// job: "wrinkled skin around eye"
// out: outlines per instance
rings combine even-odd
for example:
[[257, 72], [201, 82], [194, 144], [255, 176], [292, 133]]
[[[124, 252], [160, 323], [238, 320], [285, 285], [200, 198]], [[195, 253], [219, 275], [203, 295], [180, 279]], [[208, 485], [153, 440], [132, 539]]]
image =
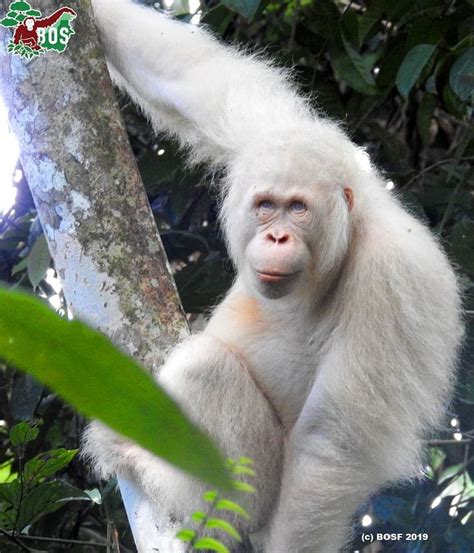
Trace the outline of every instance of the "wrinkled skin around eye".
[[307, 212], [307, 208], [305, 203], [301, 201], [297, 200], [292, 202], [290, 206], [290, 210], [294, 213], [299, 214], [303, 214]]

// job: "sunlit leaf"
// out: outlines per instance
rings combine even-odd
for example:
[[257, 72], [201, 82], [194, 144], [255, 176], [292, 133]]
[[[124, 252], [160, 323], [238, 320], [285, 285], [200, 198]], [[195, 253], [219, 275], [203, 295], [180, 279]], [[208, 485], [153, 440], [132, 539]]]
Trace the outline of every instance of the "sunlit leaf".
[[10, 439], [13, 446], [17, 447], [22, 446], [34, 440], [38, 435], [39, 431], [38, 424], [25, 421], [22, 421], [11, 428], [10, 433]]
[[255, 464], [254, 460], [248, 457], [242, 456], [240, 458], [239, 456], [238, 462], [239, 464], [244, 465], [252, 466]]
[[210, 490], [205, 492], [204, 493], [202, 496], [205, 501], [210, 502], [214, 502], [218, 495], [218, 492], [214, 490]]
[[215, 509], [218, 510], [224, 510], [231, 511], [237, 514], [246, 520], [250, 520], [250, 516], [246, 510], [236, 503], [230, 500], [226, 499], [221, 499], [216, 502]]
[[209, 537], [202, 537], [197, 540], [193, 545], [194, 549], [199, 550], [207, 550], [214, 551], [218, 553], [230, 553], [228, 548], [223, 544], [219, 541], [213, 538]]
[[249, 467], [245, 466], [236, 466], [232, 468], [232, 473], [236, 475], [246, 475], [252, 477], [254, 477], [256, 473], [255, 472], [254, 470]]
[[210, 529], [217, 529], [223, 531], [236, 540], [240, 542], [243, 540], [240, 534], [234, 527], [234, 526], [225, 520], [218, 518], [209, 518], [205, 524], [205, 528]]
[[407, 97], [420, 76], [423, 70], [427, 65], [436, 49], [436, 45], [432, 44], [420, 44], [411, 49], [407, 54], [398, 71], [396, 79], [396, 83], [401, 95]]
[[16, 472], [12, 472], [13, 464], [13, 459], [9, 459], [4, 462], [0, 464], [0, 484], [9, 483], [13, 481], [17, 478], [18, 474]]
[[217, 449], [206, 435], [189, 422], [175, 402], [158, 387], [151, 377], [132, 360], [115, 348], [108, 339], [77, 321], [67, 321], [56, 315], [36, 298], [0, 289], [0, 357], [35, 376], [39, 380], [56, 391], [85, 415], [98, 419], [173, 464], [206, 481], [229, 489], [230, 485], [223, 461]]
[[62, 448], [40, 453], [25, 463], [23, 479], [28, 484], [36, 483], [47, 477], [55, 474], [59, 471], [67, 466], [77, 454], [78, 450], [77, 449], [71, 450]]
[[192, 529], [182, 528], [176, 535], [177, 538], [184, 542], [190, 542], [196, 536], [196, 532]]
[[241, 481], [234, 480], [232, 483], [234, 488], [235, 489], [241, 492], [246, 493], [256, 493], [256, 489], [251, 485], [245, 482]]

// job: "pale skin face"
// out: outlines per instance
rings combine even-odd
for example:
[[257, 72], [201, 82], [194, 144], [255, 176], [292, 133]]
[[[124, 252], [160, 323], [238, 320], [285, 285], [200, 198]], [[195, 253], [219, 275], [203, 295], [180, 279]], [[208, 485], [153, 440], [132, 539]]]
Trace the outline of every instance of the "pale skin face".
[[[308, 194], [292, 190], [288, 193], [271, 188], [254, 191], [247, 208], [249, 223], [252, 229], [252, 235], [245, 248], [245, 263], [252, 284], [260, 294], [269, 299], [277, 299], [287, 296], [297, 288], [307, 286], [308, 278], [316, 262], [317, 234], [315, 227], [316, 208], [313, 197]], [[343, 191], [348, 210], [351, 211], [354, 205], [354, 196], [351, 187], [345, 187]]]

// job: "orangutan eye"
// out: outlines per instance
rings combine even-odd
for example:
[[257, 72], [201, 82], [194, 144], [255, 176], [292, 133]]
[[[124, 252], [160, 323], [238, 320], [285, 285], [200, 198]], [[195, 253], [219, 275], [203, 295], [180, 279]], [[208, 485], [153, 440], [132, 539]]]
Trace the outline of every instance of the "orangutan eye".
[[260, 210], [269, 211], [275, 209], [275, 203], [268, 199], [265, 199], [258, 202], [257, 207]]
[[290, 210], [294, 212], [294, 213], [301, 214], [305, 213], [307, 210], [306, 204], [304, 202], [297, 200], [296, 200], [292, 202], [290, 206]]

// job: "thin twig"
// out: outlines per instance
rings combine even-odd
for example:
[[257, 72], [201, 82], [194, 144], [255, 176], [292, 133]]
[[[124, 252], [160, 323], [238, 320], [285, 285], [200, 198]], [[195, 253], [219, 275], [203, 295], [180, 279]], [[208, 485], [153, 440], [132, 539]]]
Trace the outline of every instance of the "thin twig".
[[[79, 545], [92, 546], [96, 547], [100, 547], [107, 548], [107, 543], [96, 542], [92, 541], [79, 540], [48, 537], [30, 535], [26, 535], [18, 534], [18, 537], [24, 540], [37, 541], [56, 543], [62, 544]], [[15, 537], [10, 534], [0, 529], [0, 532], [4, 533], [7, 537], [11, 538]]]
[[452, 162], [470, 161], [474, 160], [474, 156], [468, 156], [464, 157], [460, 157], [459, 159], [452, 157], [440, 160], [426, 167], [420, 171], [408, 181], [404, 185], [405, 188], [414, 182], [421, 176], [427, 172], [431, 171], [432, 169], [445, 164]]
[[287, 50], [290, 52], [293, 50], [295, 42], [296, 30], [297, 24], [299, 19], [301, 4], [301, 0], [295, 0], [295, 5], [292, 24], [291, 32]]
[[472, 443], [472, 439], [467, 438], [465, 439], [458, 440], [454, 439], [447, 439], [443, 440], [443, 439], [430, 440], [426, 443], [430, 446], [448, 445], [457, 444], [468, 444]]
[[9, 539], [17, 545], [24, 551], [28, 553], [33, 553], [33, 551], [22, 543], [16, 536], [0, 528], [0, 533]]

